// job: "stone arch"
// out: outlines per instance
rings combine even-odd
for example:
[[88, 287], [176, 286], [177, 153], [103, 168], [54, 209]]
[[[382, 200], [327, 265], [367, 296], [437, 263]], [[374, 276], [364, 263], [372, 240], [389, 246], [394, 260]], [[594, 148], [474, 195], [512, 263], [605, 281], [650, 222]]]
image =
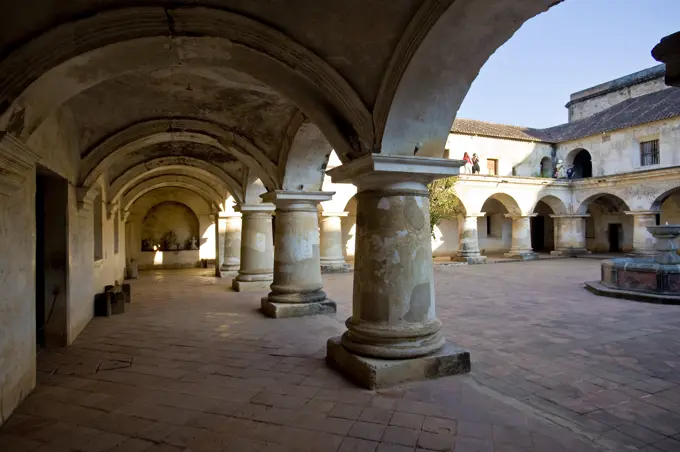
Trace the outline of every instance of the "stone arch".
[[495, 193], [486, 198], [482, 205], [481, 211], [484, 211], [484, 205], [490, 200], [494, 200], [500, 203], [506, 210], [508, 214], [521, 214], [522, 212], [518, 202], [510, 195], [506, 193], [498, 192], [500, 193]]
[[652, 203], [649, 209], [653, 211], [656, 210], [660, 210], [664, 202], [670, 197], [676, 194], [680, 193], [680, 186], [676, 186], [667, 190], [660, 195], [656, 197], [656, 198]]
[[535, 212], [537, 205], [541, 202], [545, 204], [551, 209], [553, 214], [563, 215], [568, 213], [567, 207], [563, 201], [558, 197], [554, 195], [546, 195], [539, 197], [530, 211]]
[[238, 182], [220, 168], [202, 160], [182, 157], [182, 158], [173, 157], [171, 158], [160, 158], [141, 163], [127, 170], [117, 178], [111, 182], [109, 191], [113, 203], [120, 198], [124, 193], [143, 179], [160, 176], [166, 173], [175, 174], [184, 172], [191, 174], [196, 174], [196, 178], [219, 183], [220, 181], [225, 185], [227, 190], [234, 198], [239, 203], [242, 199], [242, 190]]
[[552, 177], [554, 174], [554, 170], [553, 163], [551, 158], [546, 156], [541, 159], [540, 164], [540, 176], [543, 177]]
[[[24, 138], [31, 133], [49, 112], [80, 92], [108, 78], [143, 67], [149, 69], [143, 53], [132, 51], [136, 45], [153, 44], [157, 52], [170, 53], [174, 47], [189, 46], [189, 51], [172, 54], [174, 58], [202, 59], [209, 62], [221, 55], [220, 65], [226, 65], [253, 76], [291, 100], [322, 129], [334, 146], [344, 154], [368, 149], [373, 141], [373, 127], [370, 113], [348, 82], [324, 60], [283, 33], [253, 19], [226, 10], [192, 6], [160, 7], [151, 6], [111, 9], [57, 26], [21, 46], [0, 63], [0, 71], [4, 76], [0, 86], [0, 128], [19, 132]], [[119, 67], [100, 71], [94, 79], [84, 79], [82, 69], [88, 61], [108, 59], [104, 52], [117, 52], [128, 57], [112, 59]], [[48, 86], [61, 86], [60, 92], [46, 95]], [[167, 36], [169, 20], [172, 28], [171, 36]], [[133, 59], [129, 55], [143, 55]], [[82, 74], [72, 78], [68, 74]], [[133, 65], [124, 67], [124, 61]], [[192, 66], [199, 66], [195, 60]]]
[[[285, 190], [294, 190], [317, 191], [321, 190], [324, 181], [325, 171], [331, 153], [333, 149], [321, 131], [316, 125], [304, 120], [303, 115], [296, 115], [289, 125], [287, 136], [280, 154], [280, 164], [278, 168], [278, 175], [281, 187]], [[292, 139], [290, 134], [294, 130]]]
[[623, 252], [632, 251], [633, 241], [633, 217], [624, 213], [630, 210], [628, 204], [621, 198], [611, 193], [601, 192], [590, 196], [583, 201], [578, 210], [578, 214], [589, 215], [586, 219], [586, 248], [594, 252]]
[[582, 215], [586, 214], [590, 204], [601, 199], [605, 203], [605, 207], [612, 211], [622, 212], [630, 210], [626, 202], [617, 195], [605, 192], [599, 192], [601, 193], [593, 194], [584, 200], [579, 207], [577, 212]]
[[243, 163], [272, 189], [279, 188], [276, 179], [276, 165], [268, 158], [264, 152], [246, 138], [236, 133], [224, 129], [216, 124], [193, 118], [160, 118], [138, 123], [112, 135], [84, 154], [80, 171], [81, 185], [88, 187], [108, 166], [130, 154], [157, 143], [183, 141], [207, 145], [234, 157]]
[[122, 196], [122, 208], [127, 211], [135, 201], [145, 194], [155, 189], [165, 187], [182, 187], [194, 192], [199, 195], [217, 212], [220, 204], [227, 198], [226, 193], [221, 194], [215, 190], [212, 186], [202, 180], [188, 176], [170, 175], [164, 175], [164, 176], [147, 179], [139, 183]]
[[555, 241], [554, 220], [550, 215], [562, 215], [567, 213], [567, 209], [563, 201], [554, 195], [545, 195], [536, 201], [531, 211], [536, 216], [530, 217], [531, 241], [531, 246], [534, 251], [551, 251], [555, 250]]
[[593, 173], [592, 160], [592, 156], [589, 151], [583, 148], [577, 148], [571, 151], [570, 151], [566, 158], [566, 168], [572, 167], [574, 172], [572, 178], [574, 179], [587, 178], [592, 177]]
[[424, 2], [407, 27], [391, 59], [381, 84], [375, 108], [376, 147], [386, 154], [413, 155], [415, 148], [419, 148], [418, 155], [441, 157], [450, 128], [456, 113], [471, 84], [482, 66], [494, 51], [510, 38], [525, 21], [549, 8], [557, 2], [553, 0], [505, 0], [457, 0], [453, 2]]

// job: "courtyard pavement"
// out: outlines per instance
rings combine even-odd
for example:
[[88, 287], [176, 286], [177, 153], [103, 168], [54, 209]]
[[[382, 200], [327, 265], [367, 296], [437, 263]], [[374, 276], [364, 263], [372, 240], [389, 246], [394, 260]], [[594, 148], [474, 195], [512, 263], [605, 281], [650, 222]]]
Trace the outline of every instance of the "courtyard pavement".
[[377, 451], [382, 452], [423, 452], [429, 450], [452, 450], [458, 452], [543, 452], [611, 450], [680, 451], [680, 307], [654, 305], [597, 297], [582, 289], [581, 282], [599, 277], [599, 261], [588, 259], [563, 259], [479, 266], [435, 266], [438, 311], [448, 338], [472, 351], [473, 373], [377, 391], [360, 390], [324, 365], [325, 340], [344, 331], [343, 321], [351, 312], [352, 274], [325, 275], [326, 291], [340, 305], [336, 316], [271, 320], [257, 313], [261, 293], [236, 293], [229, 290], [230, 279], [215, 279], [204, 270], [149, 272], [133, 283], [133, 301], [125, 315], [94, 319], [69, 349], [44, 351], [38, 357], [38, 386], [0, 429], [0, 451], [103, 452]]

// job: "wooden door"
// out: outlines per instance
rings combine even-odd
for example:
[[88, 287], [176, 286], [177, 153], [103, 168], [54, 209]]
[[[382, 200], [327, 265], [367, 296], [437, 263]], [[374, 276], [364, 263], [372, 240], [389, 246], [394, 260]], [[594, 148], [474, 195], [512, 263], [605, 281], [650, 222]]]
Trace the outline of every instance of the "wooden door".
[[496, 159], [487, 159], [487, 174], [490, 175], [498, 175], [498, 160]]

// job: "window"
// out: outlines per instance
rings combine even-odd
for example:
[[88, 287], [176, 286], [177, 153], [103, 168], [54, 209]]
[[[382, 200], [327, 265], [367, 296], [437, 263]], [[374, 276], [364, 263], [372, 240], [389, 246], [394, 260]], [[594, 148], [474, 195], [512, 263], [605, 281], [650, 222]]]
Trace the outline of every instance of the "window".
[[487, 165], [488, 175], [498, 175], [498, 159], [487, 159]]
[[444, 155], [443, 158], [448, 159], [450, 159], [450, 149], [446, 148], [444, 151]]
[[118, 254], [119, 252], [119, 211], [117, 210], [114, 215], [114, 254]]
[[97, 261], [103, 259], [103, 251], [102, 230], [103, 226], [102, 221], [102, 198], [101, 194], [96, 196], [93, 202], [93, 224], [94, 246], [94, 260]]
[[486, 222], [487, 236], [492, 236], [492, 217], [491, 215], [487, 215], [486, 218]]
[[641, 166], [647, 166], [652, 165], [659, 164], [659, 139], [640, 142], [640, 156]]

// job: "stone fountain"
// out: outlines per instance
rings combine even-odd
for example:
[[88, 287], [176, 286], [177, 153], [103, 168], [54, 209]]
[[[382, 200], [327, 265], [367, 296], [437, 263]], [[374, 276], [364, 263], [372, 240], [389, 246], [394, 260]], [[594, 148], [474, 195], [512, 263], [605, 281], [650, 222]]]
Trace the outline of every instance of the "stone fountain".
[[586, 282], [586, 289], [598, 295], [655, 303], [680, 305], [680, 256], [677, 252], [678, 247], [676, 241], [680, 234], [680, 225], [667, 225], [651, 226], [647, 228], [656, 240], [655, 245], [656, 255], [649, 257], [633, 257], [619, 258], [603, 261], [601, 268], [601, 281]]

